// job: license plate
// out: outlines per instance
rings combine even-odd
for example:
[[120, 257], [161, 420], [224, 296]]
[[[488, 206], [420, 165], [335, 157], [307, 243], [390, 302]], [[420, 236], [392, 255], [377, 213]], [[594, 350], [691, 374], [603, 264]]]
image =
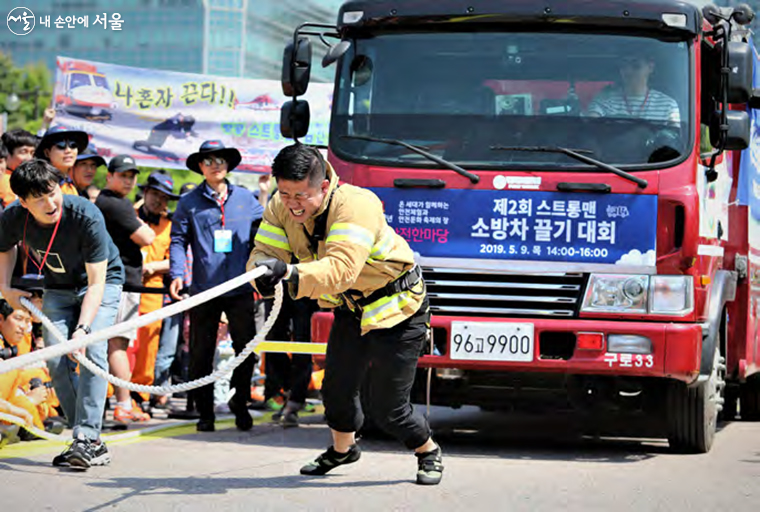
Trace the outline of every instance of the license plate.
[[529, 323], [471, 322], [451, 322], [450, 359], [467, 360], [530, 362], [534, 360], [534, 325]]

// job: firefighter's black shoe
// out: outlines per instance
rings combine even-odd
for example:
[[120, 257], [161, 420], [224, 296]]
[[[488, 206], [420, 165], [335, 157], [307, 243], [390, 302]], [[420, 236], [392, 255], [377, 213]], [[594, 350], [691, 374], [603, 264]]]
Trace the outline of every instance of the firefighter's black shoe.
[[307, 464], [300, 469], [301, 475], [318, 476], [324, 475], [336, 467], [347, 464], [353, 463], [359, 460], [361, 455], [361, 451], [357, 444], [353, 444], [347, 453], [342, 453], [336, 452], [332, 446], [330, 447], [313, 461]]
[[436, 485], [440, 483], [444, 467], [442, 463], [442, 453], [440, 447], [431, 451], [422, 453], [414, 453], [418, 460], [418, 468], [416, 480], [417, 484], [424, 485]]

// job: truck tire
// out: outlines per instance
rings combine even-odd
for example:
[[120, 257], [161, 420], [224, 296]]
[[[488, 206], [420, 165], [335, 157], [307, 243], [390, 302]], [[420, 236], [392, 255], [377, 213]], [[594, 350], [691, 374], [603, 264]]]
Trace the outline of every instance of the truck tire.
[[743, 421], [756, 421], [760, 420], [760, 379], [756, 378], [750, 378], [746, 382], [741, 384], [740, 389], [740, 416]]
[[722, 402], [722, 392], [725, 385], [723, 378], [724, 371], [723, 359], [720, 354], [720, 348], [716, 347], [712, 372], [708, 380], [694, 387], [689, 387], [681, 382], [671, 382], [667, 394], [667, 415], [668, 439], [671, 449], [680, 453], [707, 453], [711, 448], [717, 428], [718, 413]]

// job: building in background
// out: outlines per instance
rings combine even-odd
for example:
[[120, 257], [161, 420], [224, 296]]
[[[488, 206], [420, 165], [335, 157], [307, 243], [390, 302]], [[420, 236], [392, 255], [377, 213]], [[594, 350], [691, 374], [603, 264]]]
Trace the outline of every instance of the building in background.
[[[16, 36], [6, 27], [0, 28], [0, 52], [11, 55], [16, 65], [42, 61], [54, 72], [56, 55], [130, 66], [219, 75], [279, 80], [283, 49], [297, 25], [306, 21], [336, 23], [338, 9], [344, 0], [25, 0], [22, 4], [34, 12], [36, 25], [32, 32], [24, 36]], [[97, 15], [120, 13], [123, 23], [121, 32], [93, 24]], [[315, 62], [313, 78], [317, 81], [330, 81], [335, 69], [324, 70], [319, 63], [323, 52], [320, 44], [315, 44]], [[74, 23], [72, 29], [65, 23], [58, 29], [55, 23], [59, 16], [64, 19], [69, 16], [80, 18], [88, 15], [88, 27]], [[3, 12], [7, 15], [14, 4], [9, 2]], [[49, 27], [41, 23], [49, 16]]]

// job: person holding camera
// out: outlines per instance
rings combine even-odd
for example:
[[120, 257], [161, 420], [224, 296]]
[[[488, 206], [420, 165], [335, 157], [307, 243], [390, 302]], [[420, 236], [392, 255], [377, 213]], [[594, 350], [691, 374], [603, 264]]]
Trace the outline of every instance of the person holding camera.
[[[11, 402], [27, 410], [32, 416], [34, 425], [41, 429], [60, 433], [63, 429], [62, 423], [54, 419], [57, 414], [55, 408], [58, 404], [55, 395], [51, 390], [52, 384], [49, 375], [44, 368], [26, 368], [18, 371], [12, 381], [6, 381], [6, 385], [12, 385], [16, 393], [7, 390], [11, 395]], [[0, 299], [0, 359], [9, 359], [18, 355], [29, 352], [31, 345], [29, 336], [32, 320], [31, 314], [25, 309], [13, 309], [6, 300]], [[16, 397], [24, 397], [17, 400]]]

